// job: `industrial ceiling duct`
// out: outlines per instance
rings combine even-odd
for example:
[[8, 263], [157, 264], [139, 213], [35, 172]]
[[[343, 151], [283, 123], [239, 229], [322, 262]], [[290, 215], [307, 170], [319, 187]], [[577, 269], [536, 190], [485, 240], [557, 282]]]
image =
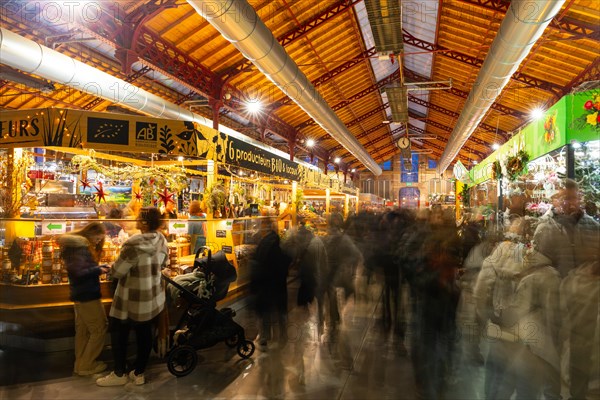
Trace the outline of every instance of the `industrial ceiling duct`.
[[439, 162], [439, 173], [444, 172], [459, 152], [464, 144], [475, 130], [521, 63], [551, 21], [560, 10], [565, 0], [512, 0], [495, 39], [492, 44], [472, 89], [468, 97]]
[[[118, 105], [150, 116], [178, 120], [193, 121], [205, 126], [214, 127], [212, 121], [187, 109], [176, 105], [129, 83], [19, 35], [8, 30], [0, 27], [0, 60], [3, 69], [9, 66], [98, 97], [105, 99]], [[285, 158], [286, 154], [263, 143], [241, 134], [225, 126], [220, 125], [219, 130]]]
[[391, 111], [392, 117], [392, 121], [396, 123], [408, 123], [408, 99], [407, 90], [406, 86], [397, 86], [393, 87], [386, 87], [385, 90], [389, 103]]
[[207, 126], [213, 126], [211, 121], [184, 108], [180, 107], [129, 83], [19, 35], [0, 27], [0, 59], [3, 64], [41, 77], [105, 99], [124, 107], [138, 111], [151, 116], [179, 120], [194, 121]]
[[365, 0], [365, 6], [375, 43], [375, 47], [381, 58], [395, 54], [401, 54], [403, 50], [402, 13], [401, 2], [398, 0], [393, 1], [383, 0]]
[[45, 80], [33, 77], [25, 74], [21, 72], [5, 66], [0, 72], [0, 80], [9, 81], [24, 85], [30, 88], [32, 88], [46, 94], [54, 91], [56, 89], [52, 83]]
[[188, 0], [189, 4], [228, 40], [270, 80], [312, 118], [333, 138], [337, 141], [376, 175], [380, 175], [382, 170], [360, 143], [350, 132], [297, 65], [290, 57], [256, 13], [252, 6], [244, 0]]

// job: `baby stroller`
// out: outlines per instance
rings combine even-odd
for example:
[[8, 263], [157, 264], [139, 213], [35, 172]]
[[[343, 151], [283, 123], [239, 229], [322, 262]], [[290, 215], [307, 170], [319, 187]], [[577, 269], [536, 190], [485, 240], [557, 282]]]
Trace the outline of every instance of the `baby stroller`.
[[237, 279], [236, 269], [228, 261], [223, 251], [218, 251], [213, 257], [209, 249], [206, 257], [199, 258], [200, 253], [205, 249], [201, 248], [197, 251], [194, 267], [200, 269], [204, 274], [208, 283], [210, 297], [206, 298], [199, 297], [190, 290], [176, 282], [170, 278], [163, 276], [166, 281], [178, 289], [187, 306], [172, 334], [172, 341], [173, 345], [167, 356], [167, 365], [170, 372], [177, 377], [185, 376], [193, 371], [197, 363], [197, 350], [211, 347], [222, 341], [231, 348], [237, 347], [237, 354], [244, 359], [251, 357], [255, 350], [254, 342], [246, 339], [244, 328], [234, 321], [235, 311], [229, 308], [216, 309], [216, 302], [223, 299], [227, 294], [230, 283]]

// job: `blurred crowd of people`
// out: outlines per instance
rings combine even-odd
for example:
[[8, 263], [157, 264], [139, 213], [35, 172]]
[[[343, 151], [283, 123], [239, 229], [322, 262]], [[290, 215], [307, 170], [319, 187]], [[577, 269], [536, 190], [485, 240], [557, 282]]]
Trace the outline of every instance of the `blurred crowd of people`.
[[[552, 199], [552, 206], [540, 219], [507, 213], [503, 221], [496, 224], [479, 220], [456, 223], [455, 215], [440, 208], [416, 211], [401, 209], [378, 214], [362, 212], [345, 221], [338, 213], [330, 214], [326, 236], [317, 236], [307, 221], [300, 221], [298, 227], [280, 238], [273, 225], [261, 241], [250, 264], [252, 297], [256, 313], [260, 319], [259, 348], [266, 349], [271, 339], [286, 343], [286, 320], [289, 309], [304, 313], [306, 318], [316, 318], [319, 337], [326, 333], [331, 344], [339, 334], [341, 308], [364, 290], [359, 284], [381, 283], [381, 327], [395, 334], [399, 354], [410, 355], [419, 397], [425, 399], [447, 399], [448, 387], [455, 383], [460, 364], [465, 363], [484, 368], [484, 399], [561, 399], [561, 390], [574, 400], [586, 398], [591, 377], [598, 379], [597, 351], [600, 290], [600, 225], [585, 213], [575, 181], [565, 180], [563, 187]], [[296, 307], [288, 307], [287, 278], [291, 270], [300, 280]]]
[[[482, 219], [457, 223], [453, 212], [439, 208], [415, 210], [401, 209], [378, 213], [362, 212], [345, 220], [339, 212], [329, 214], [326, 235], [318, 235], [308, 220], [299, 219], [298, 226], [280, 235], [275, 220], [264, 218], [249, 265], [251, 305], [259, 320], [257, 343], [260, 350], [273, 354], [287, 345], [290, 333], [288, 317], [291, 312], [297, 330], [293, 339], [298, 385], [304, 382], [304, 354], [310, 329], [314, 325], [318, 343], [328, 343], [330, 353], [335, 353], [341, 368], [353, 368], [342, 318], [344, 307], [374, 288], [381, 288], [378, 320], [383, 331], [391, 335], [398, 355], [410, 357], [419, 399], [448, 399], [466, 364], [484, 371], [482, 395], [485, 399], [561, 399], [564, 392], [573, 400], [587, 399], [591, 381], [600, 382], [598, 349], [600, 289], [600, 225], [583, 209], [576, 181], [565, 180], [560, 191], [552, 197], [552, 206], [539, 219], [508, 210], [496, 224]], [[114, 222], [94, 222], [59, 239], [69, 276], [76, 317], [75, 373], [86, 377], [104, 371], [108, 366], [96, 359], [103, 348], [106, 331], [110, 331], [114, 357], [114, 372], [97, 380], [99, 386], [117, 386], [132, 381], [137, 385], [145, 384], [144, 373], [152, 345], [152, 326], [164, 309], [165, 299], [159, 274], [168, 264], [167, 242], [160, 230], [166, 216], [152, 207], [141, 209], [135, 223], [141, 234], [126, 238], [117, 261], [111, 268], [99, 262], [105, 236], [120, 235], [124, 227]], [[110, 271], [118, 283], [108, 319], [102, 308], [99, 276]], [[206, 243], [202, 210], [197, 201], [190, 206], [195, 249]], [[130, 329], [136, 333], [136, 363], [126, 366], [127, 343]], [[297, 277], [299, 285], [293, 304], [288, 303], [289, 276]], [[280, 357], [269, 358], [279, 368]]]

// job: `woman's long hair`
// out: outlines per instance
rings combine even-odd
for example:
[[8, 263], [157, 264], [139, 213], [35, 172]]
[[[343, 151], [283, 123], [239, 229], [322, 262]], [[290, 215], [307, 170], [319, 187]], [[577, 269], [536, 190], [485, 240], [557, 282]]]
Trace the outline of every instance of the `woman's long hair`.
[[72, 235], [78, 235], [86, 238], [90, 244], [89, 247], [91, 253], [95, 261], [99, 262], [102, 254], [104, 243], [104, 236], [97, 244], [93, 244], [93, 239], [95, 236], [102, 235], [106, 235], [106, 231], [105, 227], [102, 223], [97, 221], [93, 221], [82, 228], [76, 231], [71, 232]]

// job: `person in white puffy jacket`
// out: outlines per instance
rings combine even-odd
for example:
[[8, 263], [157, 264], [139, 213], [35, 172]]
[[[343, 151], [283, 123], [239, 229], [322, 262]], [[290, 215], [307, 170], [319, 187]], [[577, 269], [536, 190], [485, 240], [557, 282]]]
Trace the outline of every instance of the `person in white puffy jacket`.
[[[598, 340], [594, 338], [598, 329], [598, 325], [600, 302], [600, 261], [596, 260], [584, 263], [569, 272], [568, 276], [564, 278], [560, 286], [561, 304], [567, 327], [569, 349], [569, 359], [570, 394], [572, 400], [586, 399], [593, 370], [594, 360], [598, 353]], [[595, 364], [596, 374], [598, 374], [598, 362], [596, 358]]]
[[[541, 397], [544, 385], [550, 376], [555, 376], [560, 365], [557, 347], [559, 302], [558, 289], [560, 282], [560, 275], [552, 265], [550, 259], [537, 250], [522, 243], [504, 240], [484, 262], [476, 289], [478, 312], [483, 321], [488, 321], [486, 338], [490, 344], [486, 364], [485, 391], [486, 399], [508, 399], [516, 391], [516, 399], [534, 400]], [[512, 234], [516, 234], [517, 230], [513, 224]]]

